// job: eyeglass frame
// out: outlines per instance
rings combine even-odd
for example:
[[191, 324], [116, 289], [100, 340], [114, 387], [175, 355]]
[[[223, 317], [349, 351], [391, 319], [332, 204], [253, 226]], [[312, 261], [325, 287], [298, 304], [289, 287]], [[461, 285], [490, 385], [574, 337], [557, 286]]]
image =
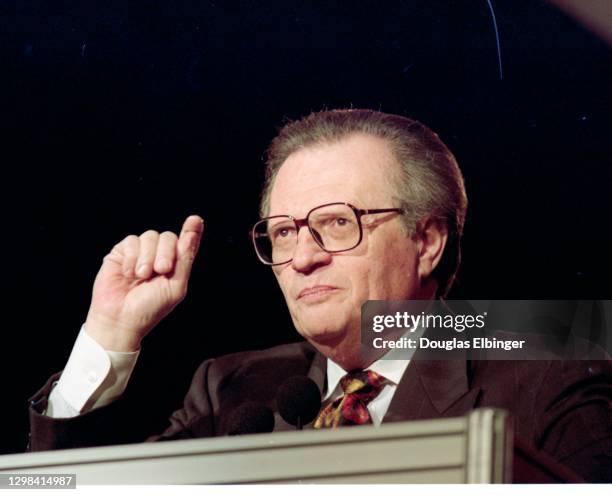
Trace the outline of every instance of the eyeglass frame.
[[[255, 228], [261, 223], [276, 218], [287, 218], [294, 222], [296, 229], [296, 236], [299, 234], [299, 230], [306, 225], [312, 237], [320, 248], [331, 254], [349, 251], [356, 248], [361, 242], [363, 238], [363, 226], [360, 218], [364, 215], [396, 212], [402, 214], [406, 214], [406, 210], [403, 208], [363, 209], [358, 208], [347, 202], [334, 202], [317, 206], [311, 209], [303, 219], [297, 219], [291, 215], [278, 215], [265, 217], [256, 222], [250, 232], [250, 236], [252, 240], [256, 255], [261, 262], [268, 266], [277, 266], [289, 263], [293, 260], [293, 255], [289, 260], [276, 263], [267, 262], [262, 259], [256, 245], [256, 237]], [[312, 212], [318, 209], [335, 205], [341, 205], [349, 207], [356, 216], [359, 229], [359, 238], [355, 244], [350, 248], [339, 250], [329, 250], [324, 247], [318, 239], [320, 234], [315, 235], [309, 223], [309, 218]], [[298, 242], [296, 237], [296, 247]]]

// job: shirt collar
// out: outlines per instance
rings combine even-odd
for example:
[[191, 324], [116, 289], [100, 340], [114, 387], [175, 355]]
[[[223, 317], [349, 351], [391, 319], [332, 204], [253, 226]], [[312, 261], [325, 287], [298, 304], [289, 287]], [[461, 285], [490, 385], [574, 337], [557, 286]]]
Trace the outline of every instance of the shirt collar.
[[[383, 376], [395, 385], [398, 385], [409, 363], [409, 360], [393, 359], [395, 353], [391, 351], [367, 368]], [[323, 400], [328, 400], [338, 386], [341, 379], [347, 372], [335, 362], [328, 358], [327, 361], [327, 388]]]

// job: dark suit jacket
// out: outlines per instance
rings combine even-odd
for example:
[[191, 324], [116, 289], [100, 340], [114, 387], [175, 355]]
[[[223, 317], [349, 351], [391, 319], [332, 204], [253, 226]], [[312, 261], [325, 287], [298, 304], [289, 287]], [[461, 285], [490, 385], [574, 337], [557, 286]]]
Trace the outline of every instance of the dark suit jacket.
[[[612, 363], [607, 361], [475, 361], [460, 359], [449, 361], [411, 361], [398, 387], [383, 421], [388, 422], [461, 416], [477, 407], [497, 407], [509, 410], [514, 418], [516, 434], [590, 481], [612, 481]], [[237, 353], [205, 361], [197, 369], [181, 409], [172, 414], [169, 427], [163, 433], [147, 438], [152, 441], [218, 436], [226, 434], [228, 415], [246, 400], [262, 401], [275, 412], [276, 431], [295, 429], [279, 416], [275, 402], [276, 390], [285, 379], [294, 375], [308, 375], [323, 391], [325, 386], [325, 358], [307, 342], [277, 346], [268, 350]], [[42, 414], [56, 374], [31, 400], [30, 417], [31, 429], [30, 450], [43, 450], [140, 441], [129, 436], [129, 424], [144, 412], [128, 408], [122, 398], [110, 405], [70, 419], [53, 419]]]

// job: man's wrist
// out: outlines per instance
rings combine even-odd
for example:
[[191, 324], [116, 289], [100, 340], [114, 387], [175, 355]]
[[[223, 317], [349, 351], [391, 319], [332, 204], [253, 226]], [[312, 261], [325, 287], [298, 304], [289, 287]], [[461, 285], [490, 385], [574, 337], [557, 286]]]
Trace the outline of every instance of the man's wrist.
[[138, 352], [140, 349], [140, 339], [131, 335], [127, 332], [123, 332], [114, 325], [100, 322], [96, 318], [88, 317], [84, 326], [86, 334], [90, 337], [106, 351], [123, 352]]

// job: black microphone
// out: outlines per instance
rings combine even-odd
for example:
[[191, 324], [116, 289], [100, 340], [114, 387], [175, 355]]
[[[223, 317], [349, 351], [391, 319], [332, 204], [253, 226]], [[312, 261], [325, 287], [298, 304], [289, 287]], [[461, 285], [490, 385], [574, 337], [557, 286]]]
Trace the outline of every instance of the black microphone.
[[250, 401], [244, 403], [232, 412], [228, 420], [228, 427], [227, 431], [230, 436], [247, 434], [262, 433], [268, 433], [273, 431], [275, 422], [273, 412], [266, 406], [260, 402]]
[[294, 376], [289, 378], [279, 387], [276, 398], [278, 410], [282, 418], [288, 423], [295, 426], [297, 430], [301, 430], [304, 424], [311, 422], [318, 415], [321, 405], [321, 395], [318, 386], [311, 379], [304, 376]]

